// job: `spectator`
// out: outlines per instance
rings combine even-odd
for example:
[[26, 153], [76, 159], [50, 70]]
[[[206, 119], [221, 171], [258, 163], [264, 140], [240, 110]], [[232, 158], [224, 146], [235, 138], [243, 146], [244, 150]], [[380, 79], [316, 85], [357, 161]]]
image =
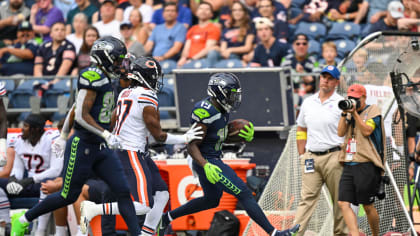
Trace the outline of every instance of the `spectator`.
[[405, 10], [404, 11], [404, 17], [399, 19], [397, 24], [399, 30], [408, 30], [414, 32], [418, 32], [418, 26], [420, 22], [420, 20], [417, 16], [418, 14], [414, 7], [413, 8], [412, 0], [403, 0], [402, 2]]
[[[212, 10], [212, 12], [218, 12], [222, 7], [225, 3], [227, 1], [233, 1], [231, 0], [208, 0], [204, 2], [206, 2], [209, 4]], [[194, 0], [190, 0], [189, 3], [190, 8], [192, 13], [194, 13], [196, 16], [197, 17], [199, 16], [199, 12], [197, 11], [200, 6], [202, 2]]]
[[136, 57], [144, 56], [146, 53], [144, 48], [142, 44], [136, 40], [133, 36], [133, 28], [131, 24], [132, 23], [122, 23], [120, 27], [120, 32], [122, 36], [122, 40], [124, 43], [126, 47], [128, 52]]
[[76, 52], [77, 54], [83, 42], [83, 34], [88, 25], [87, 18], [85, 14], [80, 12], [74, 16], [73, 27], [75, 30], [75, 32], [67, 36], [66, 39], [71, 42], [75, 46]]
[[393, 1], [388, 4], [388, 10], [386, 14], [386, 17], [381, 19], [375, 23], [371, 25], [369, 32], [370, 33], [376, 32], [379, 31], [396, 31], [398, 30], [397, 25], [397, 20], [400, 18], [404, 17], [403, 13], [404, 11], [404, 7], [402, 3], [398, 1]]
[[0, 73], [7, 76], [17, 74], [32, 75], [34, 66], [34, 59], [39, 45], [34, 39], [35, 35], [29, 22], [25, 21], [19, 24], [17, 34], [17, 42], [11, 47], [5, 47], [0, 49], [1, 64]]
[[336, 63], [337, 55], [337, 51], [335, 43], [331, 41], [327, 41], [322, 44], [322, 58], [324, 61], [324, 65], [320, 67], [324, 67], [330, 65], [336, 66], [337, 62]]
[[143, 19], [141, 14], [138, 9], [133, 9], [130, 14], [129, 21], [132, 24], [134, 32], [134, 35], [137, 41], [138, 41], [144, 45], [146, 42], [149, 36], [149, 32], [148, 27], [144, 24], [143, 23]]
[[187, 39], [180, 59], [178, 62], [178, 66], [181, 67], [192, 60], [197, 60], [206, 57], [208, 53], [218, 42], [220, 38], [220, 29], [214, 24], [210, 21], [213, 16], [213, 12], [212, 5], [207, 2], [201, 2], [197, 9], [197, 17], [199, 21], [197, 25], [195, 25], [188, 30], [186, 39]]
[[76, 64], [74, 69], [73, 70], [72, 74], [73, 76], [77, 76], [81, 70], [89, 66], [91, 62], [90, 59], [90, 51], [93, 44], [99, 37], [100, 36], [98, 31], [95, 27], [91, 26], [88, 26], [84, 32], [83, 37], [83, 42], [79, 51], [76, 58]]
[[366, 22], [366, 16], [368, 11], [369, 5], [368, 1], [362, 0], [346, 0], [341, 3], [338, 9], [333, 8], [329, 10], [327, 15], [329, 20], [336, 21], [342, 21], [340, 20], [349, 21], [353, 21], [357, 24]]
[[258, 14], [262, 17], [263, 17], [267, 18], [273, 22], [274, 26], [274, 34], [273, 32], [274, 37], [275, 37], [283, 42], [287, 42], [288, 34], [289, 30], [286, 15], [287, 17], [287, 9], [285, 9], [281, 3], [277, 3], [281, 5], [281, 7], [280, 5], [281, 10], [276, 9], [276, 8], [273, 3], [274, 3], [273, 0], [259, 0], [258, 5]]
[[240, 2], [236, 2], [232, 4], [231, 16], [231, 20], [228, 27], [223, 30], [220, 49], [219, 47], [209, 52], [208, 58], [210, 67], [214, 66], [218, 60], [222, 59], [241, 59], [243, 55], [248, 53], [253, 50], [253, 43], [255, 36], [252, 31], [250, 22], [250, 18], [245, 5]]
[[64, 19], [67, 19], [67, 16], [70, 10], [71, 10], [76, 6], [75, 0], [54, 0], [53, 4], [54, 4], [55, 8], [56, 7], [62, 12]]
[[177, 15], [179, 8], [174, 2], [166, 2], [163, 7], [163, 17], [166, 23], [158, 25], [153, 29], [152, 33], [147, 42], [145, 46], [146, 52], [148, 53], [152, 52], [152, 55], [157, 61], [161, 61], [169, 59], [176, 60], [180, 53], [183, 45], [185, 41], [186, 33], [186, 29], [183, 24], [177, 21]]
[[357, 217], [349, 204], [357, 205], [362, 204], [367, 216], [371, 231], [373, 236], [379, 236], [379, 216], [373, 203], [375, 199], [381, 179], [381, 174], [385, 171], [383, 163], [385, 156], [385, 132], [383, 124], [382, 112], [376, 104], [366, 105], [366, 90], [362, 84], [354, 84], [348, 88], [347, 93], [348, 97], [356, 101], [352, 108], [343, 111], [338, 125], [338, 135], [345, 138], [345, 155], [341, 155], [339, 161], [344, 164], [339, 186], [339, 205], [342, 211], [346, 224], [350, 231], [351, 235], [359, 235], [357, 221]]
[[[176, 4], [177, 8], [178, 15], [177, 16], [177, 21], [182, 24], [188, 29], [192, 22], [192, 15], [191, 10], [187, 7], [178, 4], [178, 0], [165, 0], [165, 4], [166, 3], [172, 2]], [[151, 22], [149, 26], [152, 29], [157, 25], [165, 23], [165, 20], [163, 14], [164, 9], [163, 8], [155, 11], [153, 14]]]
[[[294, 39], [292, 46], [294, 51], [290, 53], [282, 60], [281, 64], [282, 68], [287, 66], [290, 67], [298, 73], [308, 73], [315, 72], [318, 67], [318, 62], [317, 64], [316, 59], [308, 54], [308, 37], [304, 34], [297, 34]], [[315, 79], [311, 76], [304, 76], [303, 79], [304, 88], [306, 93], [314, 93], [315, 91], [316, 83]], [[294, 86], [295, 90], [299, 88], [299, 82], [295, 81]]]
[[296, 24], [300, 21], [315, 22], [320, 22], [325, 12], [328, 8], [328, 2], [324, 0], [306, 0], [303, 9], [302, 13], [298, 14], [297, 16], [287, 22], [291, 23], [289, 24]]
[[281, 61], [284, 56], [286, 56], [289, 49], [288, 45], [280, 42], [273, 36], [273, 29], [274, 25], [269, 19], [265, 18], [257, 18], [255, 24], [257, 32], [259, 43], [254, 51], [254, 56], [251, 63], [251, 67], [269, 67], [280, 66]]
[[51, 39], [50, 35], [50, 31], [53, 24], [57, 22], [65, 22], [61, 11], [57, 8], [52, 5], [51, 0], [39, 0], [36, 4], [32, 5], [30, 18], [30, 22], [32, 25], [33, 29], [36, 33], [41, 35], [44, 41]]
[[116, 38], [121, 39], [121, 35], [119, 29], [120, 25], [120, 21], [116, 20], [116, 9], [117, 3], [113, 0], [104, 0], [100, 8], [101, 21], [99, 21], [93, 24], [93, 26], [97, 28], [100, 34], [100, 37], [108, 36], [112, 36]]
[[86, 15], [88, 24], [91, 25], [92, 23], [92, 17], [94, 13], [98, 11], [98, 9], [95, 5], [91, 4], [90, 0], [76, 0], [77, 7], [76, 7], [68, 12], [67, 18], [66, 33], [68, 35], [73, 32], [74, 32], [74, 29], [72, 25], [74, 16], [79, 13], [82, 13]]
[[[34, 75], [35, 77], [50, 76], [62, 76], [70, 74], [75, 57], [75, 50], [74, 45], [65, 39], [65, 24], [62, 22], [57, 22], [51, 26], [51, 40], [43, 43], [38, 50], [37, 54], [35, 58]], [[47, 84], [42, 85], [43, 90], [47, 90], [50, 86], [59, 81], [57, 78], [49, 81]]]
[[121, 13], [122, 13], [121, 9], [118, 9], [117, 19], [121, 21], [125, 22], [129, 21], [129, 17], [132, 10], [134, 9], [138, 9], [142, 16], [143, 23], [147, 24], [151, 22], [152, 16], [154, 11], [152, 7], [149, 5], [141, 3], [144, 1], [140, 0], [129, 0], [131, 6], [127, 7], [123, 12], [123, 16]]
[[0, 39], [2, 40], [7, 39], [12, 40], [16, 38], [18, 25], [21, 22], [29, 18], [30, 14], [30, 8], [26, 7], [23, 0], [11, 0], [8, 2], [6, 1], [2, 2], [0, 9]]
[[369, 6], [368, 14], [367, 17], [368, 23], [372, 23], [371, 24], [375, 23], [379, 20], [387, 15], [387, 7], [391, 1], [395, 1], [393, 0], [368, 0]]

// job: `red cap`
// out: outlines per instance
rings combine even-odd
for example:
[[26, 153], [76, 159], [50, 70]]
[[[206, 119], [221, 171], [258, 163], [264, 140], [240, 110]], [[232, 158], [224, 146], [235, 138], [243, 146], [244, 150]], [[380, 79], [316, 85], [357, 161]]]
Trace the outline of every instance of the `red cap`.
[[347, 91], [347, 96], [350, 97], [359, 98], [363, 96], [363, 95], [366, 96], [366, 90], [364, 86], [360, 84], [354, 84], [350, 86]]

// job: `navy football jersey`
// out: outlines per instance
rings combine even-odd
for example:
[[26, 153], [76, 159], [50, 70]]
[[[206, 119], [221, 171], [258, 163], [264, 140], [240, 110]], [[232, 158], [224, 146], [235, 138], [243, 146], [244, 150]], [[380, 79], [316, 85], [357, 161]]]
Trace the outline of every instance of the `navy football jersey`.
[[[112, 112], [114, 108], [114, 91], [111, 80], [97, 67], [89, 67], [80, 71], [78, 82], [78, 89], [87, 89], [96, 91], [96, 96], [94, 104], [90, 110], [90, 114], [96, 122], [104, 129], [109, 130], [111, 119]], [[75, 121], [75, 127], [77, 134], [85, 138], [91, 142], [102, 142], [103, 139], [87, 130], [80, 125]], [[82, 106], [82, 104], [76, 104], [76, 106]]]
[[191, 124], [195, 123], [195, 122], [203, 124], [207, 127], [207, 133], [199, 146], [200, 151], [203, 156], [207, 159], [212, 158], [220, 158], [222, 151], [221, 153], [222, 144], [225, 140], [227, 136], [228, 130], [227, 126], [229, 118], [229, 113], [222, 113], [215, 108], [211, 103], [209, 97], [195, 104], [192, 112], [191, 119]]
[[[52, 48], [52, 42], [48, 41], [42, 44], [38, 49], [35, 59], [35, 64], [43, 64], [43, 72], [42, 70], [43, 75], [56, 75], [64, 59], [66, 59], [74, 61], [76, 56], [75, 52], [76, 52], [74, 45], [68, 40], [64, 40], [55, 52]], [[69, 69], [69, 74], [71, 71]]]

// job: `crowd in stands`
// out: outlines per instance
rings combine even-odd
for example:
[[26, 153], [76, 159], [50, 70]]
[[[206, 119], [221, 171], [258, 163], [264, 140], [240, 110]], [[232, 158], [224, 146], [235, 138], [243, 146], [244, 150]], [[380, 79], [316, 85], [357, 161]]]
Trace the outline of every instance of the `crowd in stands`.
[[[417, 16], [420, 12], [420, 2], [412, 0], [313, 0], [211, 0], [203, 1], [189, 0], [79, 0], [35, 0], [10, 0], [1, 2], [0, 13], [0, 74], [7, 76], [22, 74], [35, 77], [74, 75], [89, 64], [89, 51], [93, 41], [102, 36], [112, 35], [123, 40], [131, 54], [136, 56], [151, 55], [161, 62], [165, 73], [169, 73], [176, 68], [210, 68], [291, 66], [296, 72], [305, 73], [319, 72], [323, 66], [337, 63], [341, 59], [365, 36], [372, 32], [388, 30], [411, 31], [417, 32], [420, 21]], [[303, 84], [305, 92], [312, 93], [315, 89], [315, 78], [310, 75], [295, 80], [296, 89]], [[41, 87], [44, 91], [51, 88], [60, 80], [49, 77]]]

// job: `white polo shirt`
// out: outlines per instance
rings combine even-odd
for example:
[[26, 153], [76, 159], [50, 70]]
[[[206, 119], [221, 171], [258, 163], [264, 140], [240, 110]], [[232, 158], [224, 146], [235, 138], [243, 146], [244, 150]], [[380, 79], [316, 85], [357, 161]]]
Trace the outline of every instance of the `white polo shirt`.
[[342, 111], [338, 107], [338, 101], [345, 99], [334, 91], [333, 95], [322, 103], [319, 98], [319, 92], [307, 98], [303, 101], [297, 121], [298, 126], [305, 128], [307, 128], [307, 137], [306, 150], [321, 152], [341, 145], [344, 141], [344, 137], [339, 137], [337, 133], [338, 125]]

